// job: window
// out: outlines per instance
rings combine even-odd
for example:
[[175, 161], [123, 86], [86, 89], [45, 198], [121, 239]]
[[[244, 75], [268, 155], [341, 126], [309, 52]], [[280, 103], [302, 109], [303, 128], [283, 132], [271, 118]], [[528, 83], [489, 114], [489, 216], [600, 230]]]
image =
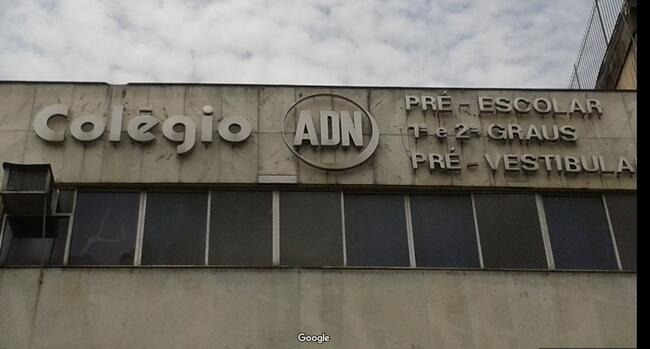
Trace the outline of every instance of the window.
[[617, 264], [601, 196], [561, 196], [544, 196], [543, 200], [548, 226], [550, 240], [556, 268], [561, 269], [617, 269]]
[[132, 265], [134, 261], [135, 242], [137, 230], [139, 199], [140, 194], [131, 192], [80, 192], [78, 195], [68, 263], [74, 265]]
[[[306, 191], [296, 188], [281, 190], [259, 187], [246, 189], [222, 188], [204, 192], [159, 191], [155, 192], [57, 189], [48, 197], [41, 195], [39, 209], [49, 208], [44, 233], [42, 216], [31, 216], [21, 211], [5, 211], [0, 232], [0, 265], [63, 265], [67, 256], [67, 265], [202, 265], [264, 267], [278, 264], [293, 267], [357, 266], [364, 267], [408, 267], [512, 269], [548, 269], [552, 258], [556, 269], [572, 270], [636, 270], [636, 193], [572, 194], [565, 192], [542, 194], [516, 192], [452, 193], [371, 193], [328, 191]], [[37, 179], [27, 181], [27, 185], [36, 185]]]
[[45, 235], [43, 239], [43, 221], [42, 217], [6, 217], [4, 231], [0, 253], [0, 262], [4, 265], [62, 265], [68, 227], [69, 217], [53, 217], [51, 216], [46, 218]]
[[480, 268], [480, 264], [470, 195], [411, 195], [410, 198], [416, 261], [416, 266], [421, 267]]
[[637, 256], [636, 252], [637, 246], [637, 207], [636, 194], [607, 194], [605, 197], [613, 230], [615, 237], [621, 263], [623, 270], [629, 270], [636, 271], [637, 268], [636, 263]]
[[322, 266], [343, 266], [341, 211], [341, 194], [337, 192], [281, 192], [280, 197], [280, 259], [282, 265], [313, 267]]
[[209, 264], [215, 265], [268, 266], [272, 266], [272, 191], [211, 191]]
[[147, 194], [141, 264], [146, 265], [204, 265], [207, 213], [207, 193], [171, 193], [158, 192]]
[[500, 268], [547, 269], [547, 263], [541, 231], [535, 196], [531, 194], [475, 194], [474, 200], [483, 259], [485, 268]]
[[410, 266], [405, 218], [404, 195], [352, 194], [345, 194], [344, 199], [346, 247], [347, 251], [347, 265], [352, 266]]

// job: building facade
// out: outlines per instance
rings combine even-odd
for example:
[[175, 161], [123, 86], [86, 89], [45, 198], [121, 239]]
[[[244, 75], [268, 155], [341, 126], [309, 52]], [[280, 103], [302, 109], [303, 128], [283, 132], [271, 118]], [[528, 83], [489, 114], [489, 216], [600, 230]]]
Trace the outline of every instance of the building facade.
[[637, 0], [594, 0], [576, 59], [571, 72], [569, 87], [575, 89], [587, 89], [608, 90], [615, 89], [636, 90], [637, 84]]
[[609, 42], [598, 73], [598, 77], [595, 88], [598, 89], [632, 89], [636, 90], [637, 86], [637, 0], [627, 0], [622, 4], [622, 8], [612, 31]]
[[302, 335], [321, 335], [322, 344], [335, 347], [416, 348], [635, 347], [636, 343], [636, 187], [637, 152], [636, 91], [339, 87], [303, 86], [53, 83], [3, 82], [0, 86], [0, 150], [3, 207], [0, 253], [0, 313], [10, 320], [0, 323], [0, 348], [117, 347], [293, 348], [311, 344]]

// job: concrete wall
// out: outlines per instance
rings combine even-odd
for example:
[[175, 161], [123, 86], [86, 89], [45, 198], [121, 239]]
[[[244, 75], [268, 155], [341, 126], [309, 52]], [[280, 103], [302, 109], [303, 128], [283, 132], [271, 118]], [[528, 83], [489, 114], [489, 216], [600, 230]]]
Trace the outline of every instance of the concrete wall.
[[[636, 92], [620, 92], [525, 90], [447, 90], [454, 102], [454, 114], [441, 118], [417, 109], [407, 114], [404, 104], [405, 94], [438, 96], [444, 89], [406, 89], [246, 86], [214, 85], [127, 85], [44, 83], [1, 83], [0, 88], [0, 160], [22, 163], [51, 163], [56, 180], [63, 183], [233, 183], [256, 184], [260, 175], [295, 175], [299, 184], [385, 185], [618, 189], [636, 189], [636, 177], [592, 174], [569, 175], [541, 172], [535, 174], [491, 172], [482, 154], [523, 154], [602, 155], [614, 168], [619, 155], [633, 160], [636, 155]], [[280, 134], [282, 117], [291, 104], [302, 96], [319, 92], [334, 92], [351, 98], [370, 110], [379, 123], [380, 138], [377, 150], [370, 160], [353, 169], [335, 173], [315, 169], [298, 160], [285, 145]], [[155, 128], [156, 139], [151, 145], [132, 142], [124, 132], [121, 143], [109, 144], [107, 133], [98, 140], [84, 144], [67, 135], [61, 144], [48, 143], [36, 136], [32, 126], [33, 115], [54, 102], [70, 105], [69, 121], [54, 121], [54, 126], [64, 130], [71, 120], [89, 113], [101, 115], [108, 120], [111, 105], [125, 105], [124, 126], [145, 106], [153, 106], [153, 116], [163, 120], [177, 113], [194, 118], [200, 127], [201, 108], [208, 103], [215, 107], [215, 125], [226, 116], [243, 116], [254, 126], [252, 136], [242, 144], [231, 145], [216, 138], [211, 144], [198, 143], [191, 152], [181, 155], [176, 154], [176, 144], [162, 137], [160, 125]], [[577, 129], [579, 140], [574, 144], [502, 143], [481, 136], [462, 143], [451, 137], [444, 143], [428, 136], [416, 142], [406, 131], [407, 124], [426, 122], [433, 128], [443, 126], [451, 129], [460, 121], [480, 128], [483, 135], [490, 123], [517, 123], [521, 125], [571, 125]], [[513, 112], [507, 115], [478, 115], [477, 98], [483, 96], [527, 97], [532, 100], [537, 97], [556, 98], [564, 110], [572, 99], [598, 98], [606, 112], [601, 118], [563, 115], [544, 116], [534, 113], [519, 115]], [[446, 153], [455, 147], [466, 162], [475, 161], [482, 165], [456, 174], [430, 173], [427, 168], [413, 172], [408, 153]], [[468, 103], [468, 107], [460, 109], [459, 102]]]
[[39, 269], [0, 269], [0, 348], [295, 348], [310, 345], [298, 343], [296, 336], [300, 332], [331, 335], [332, 342], [322, 347], [351, 348], [496, 348], [583, 347], [636, 347], [636, 274], [618, 273], [516, 272], [408, 270], [190, 269], [117, 269], [45, 269], [39, 285]]
[[[636, 46], [632, 46], [629, 49], [618, 80], [616, 88], [619, 89], [637, 89], [637, 67], [636, 50]], [[636, 45], [636, 40], [634, 44]]]

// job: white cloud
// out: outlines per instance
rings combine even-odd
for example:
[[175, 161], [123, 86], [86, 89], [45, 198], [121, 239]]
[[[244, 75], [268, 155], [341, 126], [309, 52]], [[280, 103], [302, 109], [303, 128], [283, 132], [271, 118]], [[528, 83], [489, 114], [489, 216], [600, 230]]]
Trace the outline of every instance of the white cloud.
[[104, 81], [112, 83], [143, 82], [216, 82], [300, 84], [490, 87], [566, 87], [592, 0], [569, 1], [549, 0], [508, 1], [504, 0], [475, 1], [335, 0], [270, 0], [170, 1], [96, 0], [24, 1], [0, 0], [0, 80], [29, 80]]

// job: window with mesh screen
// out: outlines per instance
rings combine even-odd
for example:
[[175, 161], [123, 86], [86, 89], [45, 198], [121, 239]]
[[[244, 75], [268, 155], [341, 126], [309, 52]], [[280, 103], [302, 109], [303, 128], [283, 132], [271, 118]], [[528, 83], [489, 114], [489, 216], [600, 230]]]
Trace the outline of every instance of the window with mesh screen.
[[606, 194], [605, 196], [610, 217], [623, 270], [637, 271], [637, 201], [636, 194]]
[[337, 192], [281, 192], [280, 197], [280, 260], [282, 265], [311, 267], [324, 266], [343, 266], [341, 207], [341, 195]]
[[272, 191], [211, 191], [211, 197], [209, 259], [210, 265], [265, 266], [272, 266]]
[[0, 254], [0, 263], [4, 265], [62, 265], [67, 235], [69, 218], [67, 217], [48, 217], [46, 221], [44, 238], [43, 235], [43, 222], [42, 217], [13, 217], [9, 216], [6, 219]]
[[617, 269], [617, 265], [611, 237], [602, 199], [600, 196], [557, 196], [545, 195], [543, 199], [544, 207], [556, 269], [589, 269], [612, 270]]
[[404, 195], [356, 194], [344, 194], [345, 227], [347, 262], [348, 266], [410, 266], [409, 257], [405, 216]]
[[410, 195], [411, 212], [414, 240], [416, 264], [419, 267], [480, 268], [480, 264], [470, 195]]
[[147, 195], [141, 264], [146, 265], [205, 265], [205, 252], [207, 213], [207, 193], [175, 193], [153, 192]]
[[71, 241], [68, 263], [72, 265], [132, 265], [134, 261], [135, 242], [137, 231], [139, 203], [139, 193], [131, 192], [78, 192], [77, 204]]
[[485, 268], [506, 269], [544, 269], [548, 268], [537, 207], [534, 194], [474, 194], [474, 200], [482, 253]]

